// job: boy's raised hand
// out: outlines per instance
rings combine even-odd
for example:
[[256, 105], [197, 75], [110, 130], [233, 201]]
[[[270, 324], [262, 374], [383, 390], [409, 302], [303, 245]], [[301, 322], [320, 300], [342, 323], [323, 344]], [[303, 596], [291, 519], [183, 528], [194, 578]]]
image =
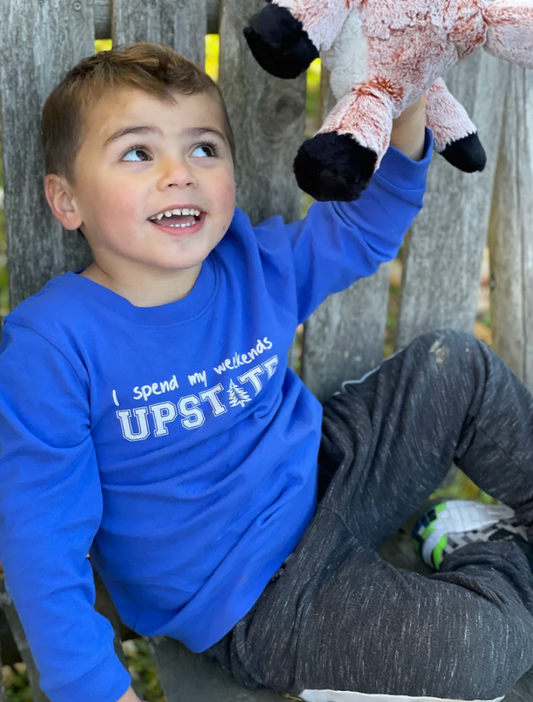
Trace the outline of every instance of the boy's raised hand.
[[418, 100], [407, 108], [397, 119], [393, 121], [393, 127], [390, 140], [390, 144], [413, 160], [417, 161], [421, 160], [424, 154], [426, 117], [426, 94], [424, 93]]

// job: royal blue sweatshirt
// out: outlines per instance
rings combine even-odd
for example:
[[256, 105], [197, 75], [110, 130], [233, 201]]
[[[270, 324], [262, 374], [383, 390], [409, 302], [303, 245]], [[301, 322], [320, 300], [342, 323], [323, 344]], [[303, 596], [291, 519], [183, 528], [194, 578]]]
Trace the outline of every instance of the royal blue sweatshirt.
[[126, 691], [131, 679], [114, 653], [112, 628], [94, 609], [94, 584], [88, 554], [108, 588], [124, 623], [142, 635], [171, 635], [198, 653], [222, 638], [250, 608], [301, 537], [316, 507], [317, 459], [321, 428], [321, 405], [286, 364], [295, 330], [327, 296], [376, 271], [380, 263], [395, 256], [405, 233], [422, 205], [429, 157], [417, 164], [391, 148], [366, 193], [355, 203], [316, 203], [304, 220], [287, 225], [277, 216], [254, 228], [238, 209], [226, 235], [205, 261], [196, 284], [186, 299], [157, 307], [140, 309], [111, 291], [71, 271], [56, 278], [6, 317], [0, 349], [0, 556], [9, 590], [18, 610], [39, 669], [43, 688], [53, 702], [115, 702]]

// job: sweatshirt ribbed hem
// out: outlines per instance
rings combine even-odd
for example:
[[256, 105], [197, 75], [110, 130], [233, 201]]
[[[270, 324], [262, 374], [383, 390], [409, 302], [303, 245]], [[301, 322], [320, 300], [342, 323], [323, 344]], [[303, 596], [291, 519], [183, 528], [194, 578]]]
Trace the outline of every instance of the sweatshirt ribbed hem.
[[422, 160], [418, 161], [413, 160], [395, 148], [391, 146], [385, 154], [379, 167], [374, 176], [389, 183], [399, 189], [403, 191], [419, 190], [424, 191], [426, 186], [427, 174], [432, 157], [433, 141], [433, 136], [430, 130], [426, 128], [425, 144], [424, 149], [424, 156]]

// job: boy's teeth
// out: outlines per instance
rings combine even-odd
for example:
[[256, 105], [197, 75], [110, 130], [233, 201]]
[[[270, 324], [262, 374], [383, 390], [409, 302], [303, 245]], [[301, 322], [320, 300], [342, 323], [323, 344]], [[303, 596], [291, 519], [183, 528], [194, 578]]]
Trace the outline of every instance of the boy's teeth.
[[[174, 215], [175, 216], [191, 216], [200, 217], [201, 214], [199, 210], [194, 209], [190, 208], [184, 208], [182, 209], [175, 209], [171, 211], [170, 210], [162, 212], [150, 218], [152, 221], [156, 220], [160, 221], [164, 217], [169, 218]], [[190, 224], [185, 225], [176, 225], [179, 226], [190, 226]], [[173, 226], [172, 224], [168, 226]]]

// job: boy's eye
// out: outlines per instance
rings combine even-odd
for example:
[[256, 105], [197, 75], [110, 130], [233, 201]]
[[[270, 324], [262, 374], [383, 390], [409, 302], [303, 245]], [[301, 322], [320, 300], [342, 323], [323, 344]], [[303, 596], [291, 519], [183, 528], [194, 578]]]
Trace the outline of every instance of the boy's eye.
[[217, 155], [217, 150], [215, 145], [210, 143], [205, 143], [195, 147], [192, 155], [195, 157], [213, 157]]
[[140, 147], [134, 147], [123, 155], [122, 160], [132, 162], [139, 162], [146, 161], [150, 159], [148, 152], [144, 148]]

